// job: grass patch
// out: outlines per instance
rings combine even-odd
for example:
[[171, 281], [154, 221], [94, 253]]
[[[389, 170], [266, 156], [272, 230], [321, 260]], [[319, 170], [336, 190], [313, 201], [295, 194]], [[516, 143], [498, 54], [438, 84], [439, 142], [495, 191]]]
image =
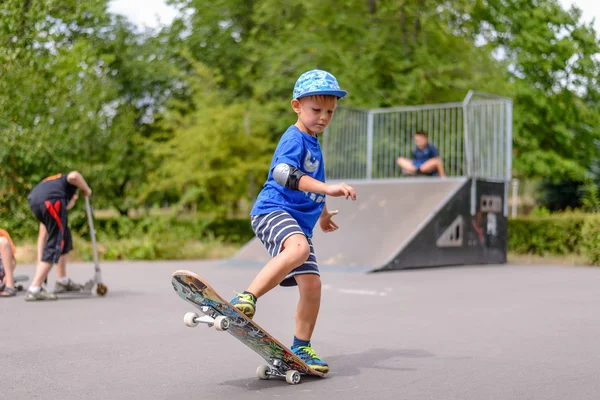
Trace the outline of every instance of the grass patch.
[[589, 266], [590, 264], [586, 256], [576, 254], [562, 255], [563, 256], [553, 255], [543, 256], [531, 254], [520, 254], [512, 252], [508, 252], [507, 261], [509, 264], [530, 265], [550, 265], [573, 266]]

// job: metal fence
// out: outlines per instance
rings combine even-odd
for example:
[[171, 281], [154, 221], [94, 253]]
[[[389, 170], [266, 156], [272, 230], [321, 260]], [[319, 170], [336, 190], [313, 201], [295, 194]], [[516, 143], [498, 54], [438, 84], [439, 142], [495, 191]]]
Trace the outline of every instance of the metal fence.
[[511, 176], [512, 133], [512, 103], [510, 99], [492, 95], [470, 91], [463, 102], [366, 110], [341, 106], [325, 134], [323, 144], [327, 168], [327, 179], [381, 179], [401, 177], [401, 172], [396, 162], [398, 157], [411, 158], [413, 147], [413, 135], [419, 129], [428, 133], [430, 143], [438, 148], [447, 176], [462, 176], [499, 181], [509, 181]]

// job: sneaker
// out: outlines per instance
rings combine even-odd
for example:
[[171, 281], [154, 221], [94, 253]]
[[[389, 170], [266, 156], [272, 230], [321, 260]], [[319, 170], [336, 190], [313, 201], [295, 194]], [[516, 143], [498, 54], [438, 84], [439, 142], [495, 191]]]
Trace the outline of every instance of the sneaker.
[[320, 359], [310, 345], [308, 346], [302, 346], [292, 347], [292, 352], [301, 359], [312, 369], [319, 372], [324, 373], [329, 373], [329, 367], [327, 363]]
[[249, 318], [252, 319], [255, 314], [256, 306], [256, 298], [251, 294], [242, 293], [238, 293], [230, 302], [231, 306], [232, 305]]
[[25, 297], [25, 301], [38, 301], [53, 300], [57, 300], [57, 296], [53, 294], [48, 292], [43, 288], [39, 291], [40, 292], [34, 293], [28, 290]]
[[55, 287], [53, 293], [79, 292], [83, 289], [83, 286], [79, 284], [75, 283], [69, 278], [69, 279], [67, 284], [63, 284], [57, 281], [55, 284]]

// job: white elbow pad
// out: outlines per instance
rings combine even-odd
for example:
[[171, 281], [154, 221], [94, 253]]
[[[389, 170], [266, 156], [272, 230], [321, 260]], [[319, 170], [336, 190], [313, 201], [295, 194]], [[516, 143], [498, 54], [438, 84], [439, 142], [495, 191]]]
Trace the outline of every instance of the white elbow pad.
[[282, 186], [289, 188], [293, 190], [298, 190], [298, 185], [301, 177], [305, 175], [305, 173], [289, 164], [285, 163], [279, 163], [273, 170], [273, 177], [276, 182]]

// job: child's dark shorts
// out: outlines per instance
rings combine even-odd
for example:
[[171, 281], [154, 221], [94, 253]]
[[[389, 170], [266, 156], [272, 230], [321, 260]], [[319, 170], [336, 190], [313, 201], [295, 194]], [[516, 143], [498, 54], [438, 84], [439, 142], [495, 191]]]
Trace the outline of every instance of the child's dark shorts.
[[30, 203], [30, 208], [40, 222], [45, 225], [48, 232], [47, 240], [43, 252], [41, 260], [52, 264], [57, 263], [61, 255], [68, 253], [72, 248], [72, 239], [70, 229], [68, 228], [67, 209], [66, 210], [67, 203], [65, 199], [53, 199], [40, 203]]
[[[300, 234], [305, 235], [295, 219], [288, 213], [284, 211], [275, 211], [267, 214], [257, 215], [251, 217], [251, 223], [253, 231], [259, 240], [263, 243], [272, 258], [279, 254], [286, 239], [295, 234]], [[320, 275], [311, 239], [306, 236], [310, 249], [310, 254], [307, 260], [301, 265], [290, 272], [280, 284], [282, 286], [297, 286], [294, 276], [302, 274], [313, 274]]]

